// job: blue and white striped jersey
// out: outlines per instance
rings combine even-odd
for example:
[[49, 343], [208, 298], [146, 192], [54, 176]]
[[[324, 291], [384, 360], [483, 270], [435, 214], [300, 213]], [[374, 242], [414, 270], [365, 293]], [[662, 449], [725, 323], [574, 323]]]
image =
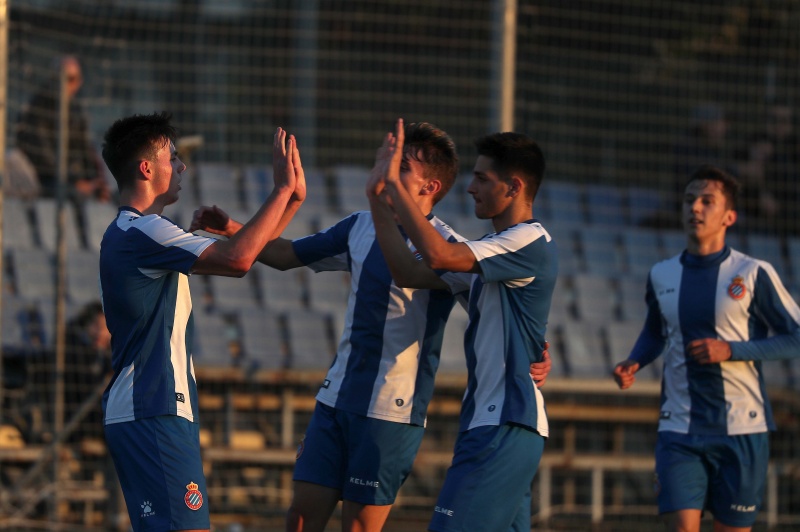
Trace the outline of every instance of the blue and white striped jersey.
[[468, 372], [468, 383], [462, 406], [460, 430], [464, 431], [480, 426], [514, 423], [529, 427], [547, 438], [549, 431], [543, 397], [529, 373], [529, 365], [542, 359], [547, 321], [558, 270], [557, 248], [550, 235], [538, 221], [532, 220], [513, 226], [499, 233], [487, 235], [479, 240], [466, 242], [479, 262], [481, 274], [448, 272], [441, 275], [455, 294], [469, 291], [468, 315], [469, 324], [465, 334], [465, 350]]
[[[703, 257], [683, 253], [652, 266], [647, 286], [648, 315], [642, 332], [629, 357], [644, 366], [663, 353], [664, 369], [659, 430], [702, 435], [737, 435], [764, 432], [775, 429], [761, 368], [761, 361], [800, 356], [800, 310], [786, 290], [770, 264], [727, 247], [721, 253]], [[732, 359], [716, 364], [699, 364], [686, 354], [685, 347], [692, 340], [705, 338], [720, 339], [730, 342]]]
[[[438, 366], [445, 324], [454, 303], [454, 298], [447, 290], [430, 290], [401, 288], [395, 285], [375, 236], [373, 221], [370, 211], [358, 211], [322, 232], [293, 241], [293, 248], [298, 258], [314, 271], [350, 271], [351, 285], [344, 327], [333, 363], [317, 396], [317, 400], [329, 406], [368, 417], [401, 423], [424, 425], [428, 405], [432, 396], [435, 376]], [[446, 238], [452, 241], [464, 239], [436, 217], [429, 216], [430, 223]]]
[[197, 393], [191, 354], [193, 327], [192, 306], [187, 275], [198, 257], [214, 240], [187, 233], [169, 220], [157, 215], [143, 215], [131, 207], [121, 207], [117, 217], [106, 230], [101, 244], [100, 259], [100, 289], [107, 324], [111, 334], [113, 376], [103, 396], [104, 423], [109, 424], [168, 414], [180, 416], [192, 421], [197, 421]]

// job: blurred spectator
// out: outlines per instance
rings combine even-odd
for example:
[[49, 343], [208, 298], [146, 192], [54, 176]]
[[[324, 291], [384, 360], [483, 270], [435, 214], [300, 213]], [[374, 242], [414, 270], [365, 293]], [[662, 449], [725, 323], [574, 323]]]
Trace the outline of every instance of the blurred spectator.
[[[111, 369], [111, 358], [110, 333], [107, 328], [105, 317], [101, 302], [90, 302], [67, 324], [66, 337], [65, 388], [65, 425], [75, 415], [85, 401], [92, 395], [96, 388], [107, 382], [107, 377]], [[102, 417], [100, 396], [98, 396], [90, 411], [82, 420], [79, 427], [68, 441], [77, 441], [85, 437], [102, 438]]]
[[85, 113], [75, 96], [84, 82], [80, 64], [76, 56], [65, 56], [57, 62], [55, 71], [45, 83], [34, 95], [20, 116], [16, 136], [16, 147], [25, 154], [35, 168], [43, 197], [55, 197], [57, 190], [60, 68], [65, 68], [69, 102], [67, 179], [69, 187], [67, 193], [71, 200], [90, 198], [108, 201], [110, 192], [98, 156], [91, 143]]

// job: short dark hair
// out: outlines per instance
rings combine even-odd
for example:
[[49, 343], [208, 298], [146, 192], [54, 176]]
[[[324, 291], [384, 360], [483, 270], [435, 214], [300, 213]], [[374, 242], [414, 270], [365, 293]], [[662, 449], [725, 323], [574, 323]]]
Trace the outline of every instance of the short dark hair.
[[734, 176], [719, 168], [711, 165], [703, 165], [692, 173], [686, 183], [686, 186], [695, 181], [714, 181], [720, 183], [724, 197], [726, 198], [726, 204], [728, 209], [735, 210], [737, 205], [740, 188], [739, 182]]
[[430, 123], [426, 122], [407, 123], [404, 130], [405, 136], [404, 151], [426, 166], [426, 177], [439, 180], [443, 186], [434, 198], [434, 203], [440, 201], [453, 186], [458, 172], [459, 164], [455, 144], [446, 132]]
[[542, 151], [536, 142], [525, 134], [510, 132], [499, 132], [479, 138], [475, 141], [478, 155], [482, 155], [492, 160], [494, 168], [502, 180], [506, 181], [510, 180], [513, 174], [518, 174], [525, 179], [528, 199], [532, 202], [541, 184], [545, 169], [545, 159]]
[[137, 114], [117, 120], [106, 132], [102, 149], [102, 157], [118, 184], [119, 190], [132, 183], [134, 174], [133, 170], [135, 165], [139, 160], [146, 159], [150, 160], [154, 159], [158, 150], [177, 138], [177, 129], [169, 123], [172, 117], [171, 113], [164, 111], [147, 115]]

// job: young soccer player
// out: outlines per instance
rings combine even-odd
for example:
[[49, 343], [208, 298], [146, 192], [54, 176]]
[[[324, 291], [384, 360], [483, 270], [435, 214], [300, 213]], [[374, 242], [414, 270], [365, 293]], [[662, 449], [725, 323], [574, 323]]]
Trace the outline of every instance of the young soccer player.
[[[388, 137], [385, 146], [392, 155], [385, 172], [374, 172], [367, 189], [377, 236], [397, 285], [445, 289], [468, 296], [469, 323], [464, 340], [468, 372], [468, 385], [462, 406], [460, 432], [456, 442], [453, 460], [435, 506], [430, 531], [530, 530], [530, 489], [548, 433], [543, 397], [528, 373], [529, 363], [539, 360], [543, 345], [548, 313], [557, 274], [556, 246], [543, 226], [532, 217], [533, 202], [544, 172], [544, 157], [536, 142], [521, 134], [499, 133], [479, 139], [476, 144], [479, 154], [468, 190], [475, 202], [476, 217], [491, 220], [496, 232], [475, 241], [451, 242], [432, 230], [400, 177], [405, 132], [399, 119], [395, 138]], [[413, 243], [409, 245], [396, 226], [395, 215]], [[423, 260], [416, 260], [414, 250]]]
[[659, 356], [664, 355], [662, 403], [655, 454], [659, 511], [671, 531], [699, 531], [703, 509], [709, 509], [714, 516], [715, 532], [751, 530], [762, 501], [769, 458], [768, 431], [775, 429], [761, 368], [761, 361], [797, 357], [800, 352], [800, 311], [769, 263], [750, 257], [725, 245], [726, 230], [736, 222], [737, 180], [715, 167], [703, 167], [692, 174], [685, 188], [682, 213], [687, 242], [687, 250], [672, 258], [658, 263], [651, 269], [646, 290], [648, 313], [641, 333], [628, 358], [614, 368], [614, 379], [622, 390], [634, 384], [635, 373]]
[[210, 530], [207, 493], [200, 452], [197, 392], [191, 353], [193, 324], [188, 275], [192, 273], [242, 277], [251, 267], [261, 249], [284, 228], [305, 197], [305, 182], [295, 139], [279, 128], [275, 135], [273, 148], [275, 187], [257, 214], [231, 240], [219, 241], [190, 234], [160, 215], [165, 206], [178, 201], [182, 173], [186, 170], [175, 149], [176, 132], [167, 113], [131, 116], [114, 122], [105, 135], [103, 157], [119, 186], [119, 214], [108, 228], [101, 243], [100, 264], [101, 295], [108, 328], [111, 334], [113, 376], [103, 396], [105, 437], [118, 474], [134, 531]]
[[[445, 324], [455, 300], [449, 291], [407, 289], [395, 285], [375, 237], [372, 217], [368, 211], [356, 212], [320, 233], [292, 241], [277, 239], [258, 257], [261, 262], [282, 270], [306, 265], [316, 271], [350, 270], [352, 280], [345, 325], [335, 359], [318, 394], [317, 405], [300, 447], [294, 473], [294, 496], [287, 517], [287, 531], [323, 531], [340, 498], [342, 502], [342, 530], [381, 531], [399, 489], [409, 473], [422, 438], [427, 408], [431, 399]], [[401, 178], [433, 231], [451, 241], [464, 240], [430, 212], [453, 185], [459, 167], [455, 148], [447, 133], [425, 122], [409, 124], [405, 130], [408, 141], [402, 156]], [[191, 227], [232, 236], [239, 225], [216, 207], [200, 207]], [[529, 369], [536, 379], [545, 382], [550, 358]], [[383, 151], [378, 153], [378, 165], [382, 164]]]

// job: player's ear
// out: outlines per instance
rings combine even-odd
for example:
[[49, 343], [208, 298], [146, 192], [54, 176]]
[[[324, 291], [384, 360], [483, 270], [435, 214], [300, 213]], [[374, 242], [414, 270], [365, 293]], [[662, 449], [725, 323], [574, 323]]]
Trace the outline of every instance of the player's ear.
[[441, 180], [436, 179], [431, 179], [424, 184], [421, 189], [421, 195], [431, 195], [435, 196], [442, 188]]
[[726, 227], [730, 227], [736, 222], [737, 218], [737, 212], [734, 210], [728, 210], [725, 215], [723, 219], [723, 225]]
[[524, 185], [522, 179], [515, 175], [512, 175], [509, 185], [508, 196], [514, 197], [521, 193], [523, 189]]
[[137, 167], [138, 171], [142, 177], [146, 178], [150, 178], [152, 175], [152, 166], [149, 160], [141, 160]]

